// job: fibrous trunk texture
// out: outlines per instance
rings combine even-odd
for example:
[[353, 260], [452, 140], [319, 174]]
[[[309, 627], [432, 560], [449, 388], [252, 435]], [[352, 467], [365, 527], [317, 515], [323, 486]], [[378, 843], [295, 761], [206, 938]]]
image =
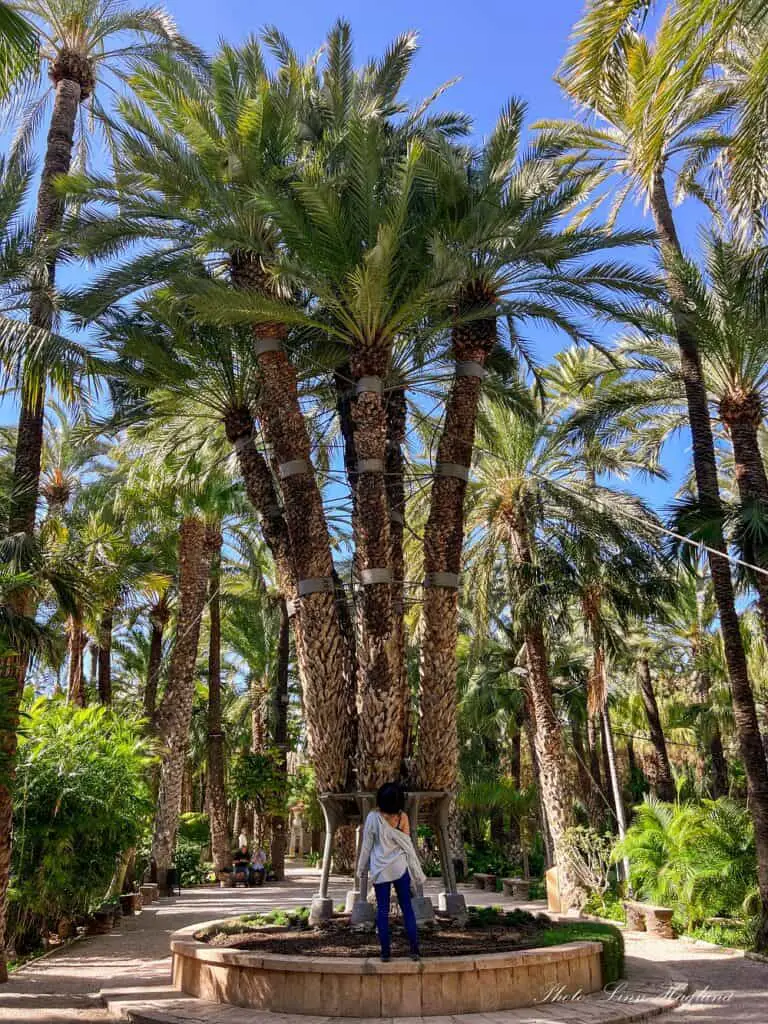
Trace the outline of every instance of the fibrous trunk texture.
[[98, 638], [97, 673], [97, 683], [99, 700], [102, 705], [109, 706], [112, 702], [112, 682], [111, 663], [113, 620], [113, 611], [110, 607], [103, 614], [99, 623]]
[[[266, 438], [278, 466], [293, 569], [299, 590], [302, 581], [333, 580], [334, 570], [328, 528], [312, 461], [310, 438], [299, 401], [296, 371], [285, 352], [281, 350], [263, 353], [259, 358], [261, 389], [261, 420]], [[348, 684], [345, 675], [345, 645], [334, 589], [305, 593], [298, 601], [298, 622], [301, 633], [301, 649], [297, 651], [306, 717], [309, 750], [320, 791], [341, 791], [345, 786], [350, 761]], [[253, 328], [256, 341], [271, 337], [283, 342], [286, 329], [274, 324]]]
[[[357, 660], [357, 708], [358, 712], [357, 759], [359, 786], [364, 789], [374, 789], [399, 775], [403, 747], [400, 672], [394, 672], [394, 643], [389, 504], [385, 478], [388, 428], [386, 406], [380, 384], [386, 371], [386, 353], [377, 350], [354, 352], [350, 365], [352, 379], [362, 390], [352, 400], [355, 464], [350, 470], [350, 483], [354, 497], [352, 522], [355, 545], [354, 564], [358, 623]], [[364, 377], [378, 380], [378, 388], [365, 384]], [[390, 579], [370, 578], [380, 571]]]
[[221, 571], [221, 532], [213, 535], [209, 592], [208, 708], [208, 744], [207, 758], [208, 764], [207, 799], [210, 827], [212, 856], [216, 872], [231, 865], [231, 846], [229, 834], [225, 776], [224, 736], [222, 724], [221, 685], [221, 608], [220, 593]]
[[154, 719], [162, 750], [159, 789], [152, 845], [152, 857], [157, 867], [159, 883], [164, 886], [167, 870], [172, 864], [181, 803], [185, 760], [188, 747], [192, 710], [196, 662], [201, 622], [205, 604], [211, 556], [211, 540], [204, 522], [195, 516], [187, 516], [181, 524], [179, 543], [179, 605], [175, 641], [169, 664], [168, 679], [163, 699]]
[[[429, 515], [424, 533], [424, 568], [426, 582], [433, 573], [460, 574], [464, 531], [464, 504], [467, 482], [459, 475], [445, 475], [446, 466], [470, 468], [482, 377], [458, 372], [462, 364], [475, 363], [483, 367], [496, 341], [496, 319], [484, 319], [453, 328], [453, 345], [457, 368], [446, 405], [445, 422], [437, 453], [437, 471], [432, 486]], [[418, 784], [425, 789], [455, 789], [457, 782], [458, 754], [456, 672], [456, 647], [458, 636], [458, 589], [432, 581], [423, 590], [420, 672], [420, 713], [417, 770]], [[489, 297], [479, 296], [485, 305]]]
[[153, 720], [156, 711], [157, 695], [162, 663], [162, 652], [164, 631], [170, 616], [170, 612], [168, 607], [167, 596], [163, 596], [160, 600], [155, 603], [150, 611], [150, 645], [147, 672], [147, 677], [144, 694], [144, 711], [149, 721]]
[[84, 669], [84, 655], [87, 638], [81, 619], [75, 616], [69, 616], [67, 623], [69, 668], [68, 669], [68, 692], [67, 701], [77, 707], [84, 708], [87, 702]]
[[[274, 711], [273, 715], [274, 727], [273, 743], [278, 755], [280, 771], [287, 777], [289, 682], [290, 652], [290, 636], [289, 619], [285, 600], [280, 599], [280, 620], [276, 685], [274, 691]], [[287, 842], [287, 821], [284, 815], [272, 815], [269, 822], [271, 833], [270, 859], [273, 872], [278, 880], [283, 880], [285, 872], [285, 858]]]
[[[561, 725], [555, 710], [543, 627], [540, 621], [528, 621], [524, 630], [527, 671], [527, 688], [526, 692], [539, 787], [543, 802], [552, 843], [552, 852], [557, 866], [561, 896], [567, 906], [582, 906], [586, 896], [566, 851], [565, 832], [575, 824], [573, 809], [573, 790], [568, 773]], [[520, 565], [531, 566], [533, 562], [528, 523], [521, 509], [510, 524], [510, 542], [515, 558]]]
[[[735, 474], [740, 500], [743, 505], [759, 505], [763, 516], [768, 510], [768, 479], [758, 439], [758, 431], [764, 417], [763, 404], [758, 394], [747, 392], [731, 393], [724, 396], [720, 403], [720, 413], [731, 437], [735, 466]], [[755, 571], [753, 580], [758, 596], [758, 613], [764, 639], [768, 642], [768, 575]], [[757, 544], [749, 553], [749, 560], [754, 562], [759, 568], [768, 569], [768, 553], [764, 544]]]
[[650, 738], [654, 748], [657, 771], [654, 787], [657, 797], [667, 803], [675, 800], [676, 791], [654, 689], [648, 658], [641, 658], [638, 665], [641, 693], [648, 721]]
[[675, 228], [661, 168], [655, 176], [650, 202], [667, 271], [666, 277], [681, 358], [681, 366], [690, 423], [694, 467], [699, 505], [711, 525], [708, 557], [722, 633], [740, 751], [747, 778], [750, 809], [754, 824], [761, 909], [758, 942], [760, 948], [768, 947], [768, 770], [736, 607], [733, 583], [722, 526], [722, 508], [706, 386], [697, 342], [690, 332], [685, 312], [688, 297], [680, 276], [676, 271], [682, 252]]

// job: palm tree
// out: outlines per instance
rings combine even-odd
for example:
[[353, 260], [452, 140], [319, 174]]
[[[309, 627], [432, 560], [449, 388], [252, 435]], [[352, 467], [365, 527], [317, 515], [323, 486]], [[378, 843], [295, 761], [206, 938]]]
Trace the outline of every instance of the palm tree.
[[601, 175], [619, 174], [625, 181], [614, 206], [619, 206], [633, 190], [648, 205], [657, 231], [671, 314], [674, 321], [691, 434], [699, 510], [714, 523], [709, 561], [725, 647], [742, 756], [747, 774], [758, 852], [763, 921], [760, 946], [768, 942], [768, 771], [742, 642], [722, 523], [722, 510], [707, 392], [699, 343], [686, 313], [690, 297], [680, 268], [684, 260], [668, 194], [665, 176], [674, 155], [701, 148], [701, 124], [723, 110], [727, 99], [715, 89], [699, 89], [707, 79], [707, 66], [699, 63], [695, 73], [678, 61], [671, 61], [665, 38], [676, 29], [669, 17], [663, 18], [654, 45], [624, 23], [608, 45], [596, 11], [598, 4], [592, 3], [583, 22], [564, 65], [563, 86], [572, 98], [583, 105], [601, 125], [547, 122], [541, 128], [573, 153], [584, 153]]
[[208, 687], [207, 786], [207, 803], [210, 822], [212, 855], [216, 872], [231, 866], [231, 851], [225, 782], [224, 736], [222, 729], [221, 688], [221, 549], [223, 540], [220, 528], [211, 524], [211, 541], [212, 551], [210, 572], [208, 605], [209, 611]]
[[612, 247], [636, 244], [642, 237], [631, 234], [612, 235], [599, 227], [565, 228], [564, 218], [588, 184], [546, 158], [546, 152], [521, 153], [521, 136], [527, 107], [514, 99], [506, 107], [481, 153], [449, 161], [452, 176], [440, 182], [439, 192], [443, 198], [441, 241], [447, 252], [458, 253], [459, 287], [453, 298], [455, 324], [450, 337], [455, 370], [436, 453], [437, 468], [424, 535], [424, 588], [420, 674], [421, 736], [417, 774], [425, 789], [453, 789], [456, 781], [455, 654], [458, 624], [458, 586], [464, 531], [465, 472], [471, 463], [478, 404], [486, 363], [499, 342], [499, 317], [505, 317], [513, 356], [528, 355], [520, 336], [528, 321], [542, 321], [574, 338], [589, 340], [590, 331], [577, 315], [589, 311], [607, 319], [618, 312], [622, 297], [652, 290], [651, 279], [622, 265], [595, 259]]
[[[115, 0], [24, 0], [14, 5], [17, 12], [28, 18], [39, 39], [38, 91], [21, 124], [22, 141], [26, 146], [30, 130], [37, 124], [53, 93], [53, 103], [35, 217], [36, 266], [30, 299], [29, 321], [32, 327], [50, 331], [54, 318], [53, 288], [58, 255], [55, 238], [63, 219], [64, 203], [57, 189], [57, 180], [71, 169], [78, 117], [90, 97], [93, 115], [105, 122], [105, 112], [93, 95], [100, 77], [110, 73], [123, 78], [134, 62], [148, 55], [158, 45], [175, 45], [181, 42], [170, 17], [158, 8], [129, 8]], [[25, 389], [19, 420], [9, 532], [31, 534], [34, 528], [43, 437], [44, 387], [39, 380]], [[79, 130], [81, 145], [87, 146], [88, 130], [83, 116]]]
[[0, 4], [0, 99], [6, 99], [15, 85], [26, 75], [34, 71], [38, 57], [37, 50], [38, 40], [33, 26], [13, 8], [17, 6], [4, 2]]

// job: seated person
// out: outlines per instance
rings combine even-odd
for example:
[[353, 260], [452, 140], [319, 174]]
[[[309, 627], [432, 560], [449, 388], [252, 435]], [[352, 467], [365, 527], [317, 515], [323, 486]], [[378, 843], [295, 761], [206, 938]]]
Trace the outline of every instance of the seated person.
[[251, 863], [251, 868], [256, 884], [262, 884], [266, 877], [267, 853], [260, 847], [254, 854]]
[[250, 884], [251, 880], [250, 869], [251, 854], [246, 843], [241, 843], [238, 850], [233, 853], [233, 865], [232, 869], [233, 875], [233, 880], [241, 879]]

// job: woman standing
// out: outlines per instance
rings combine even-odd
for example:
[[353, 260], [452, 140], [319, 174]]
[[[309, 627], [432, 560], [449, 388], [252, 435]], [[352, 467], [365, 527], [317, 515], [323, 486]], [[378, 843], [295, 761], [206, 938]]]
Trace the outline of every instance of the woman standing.
[[357, 871], [358, 877], [368, 869], [375, 890], [377, 905], [377, 928], [381, 949], [381, 961], [387, 963], [391, 958], [389, 915], [391, 888], [393, 884], [403, 914], [403, 918], [413, 960], [419, 960], [419, 937], [411, 899], [411, 885], [423, 885], [425, 878], [411, 839], [408, 817], [404, 812], [405, 794], [397, 783], [387, 783], [377, 791], [377, 808], [369, 813], [365, 822], [363, 839]]

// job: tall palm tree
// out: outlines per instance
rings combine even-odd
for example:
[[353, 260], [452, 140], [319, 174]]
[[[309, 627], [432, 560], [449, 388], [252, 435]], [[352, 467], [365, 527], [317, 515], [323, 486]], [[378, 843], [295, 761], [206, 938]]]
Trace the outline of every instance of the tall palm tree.
[[[134, 62], [148, 55], [158, 45], [174, 45], [181, 41], [170, 17], [158, 8], [128, 8], [117, 0], [25, 0], [14, 5], [18, 12], [28, 18], [40, 40], [39, 89], [21, 127], [23, 142], [53, 96], [45, 155], [37, 199], [34, 232], [37, 248], [37, 266], [32, 285], [29, 316], [31, 326], [50, 331], [54, 318], [53, 291], [58, 254], [55, 236], [63, 220], [64, 203], [56, 188], [57, 180], [71, 169], [78, 118], [86, 101], [93, 97], [100, 77], [110, 73], [123, 77]], [[39, 481], [43, 430], [44, 388], [39, 385], [25, 394], [20, 414], [9, 525], [10, 533], [33, 533]], [[80, 144], [87, 145], [88, 132], [84, 116], [80, 126]], [[93, 113], [102, 119], [104, 112], [95, 97], [92, 104]]]
[[[526, 106], [514, 99], [505, 108], [483, 150], [467, 158], [461, 152], [449, 161], [451, 176], [440, 181], [441, 208], [440, 243], [458, 259], [458, 288], [453, 297], [455, 325], [449, 336], [455, 368], [436, 454], [436, 471], [424, 537], [425, 586], [423, 604], [420, 674], [421, 730], [417, 775], [426, 789], [453, 789], [456, 782], [455, 655], [458, 624], [458, 581], [463, 543], [466, 472], [471, 464], [476, 419], [486, 363], [497, 345], [506, 339], [516, 357], [529, 354], [520, 337], [529, 321], [544, 322], [574, 338], [590, 339], [591, 331], [578, 315], [589, 312], [607, 318], [618, 313], [623, 298], [654, 290], [650, 277], [604, 258], [609, 249], [642, 241], [642, 235], [610, 233], [596, 226], [566, 229], [565, 217], [589, 184], [548, 160], [546, 151], [522, 152], [521, 145]], [[498, 328], [503, 317], [508, 338]]]
[[[666, 36], [676, 28], [670, 17], [662, 18], [655, 44], [650, 43], [632, 27], [623, 25], [606, 52], [606, 40], [598, 17], [585, 18], [563, 66], [563, 88], [600, 123], [546, 123], [541, 127], [567, 149], [584, 154], [603, 175], [619, 174], [625, 180], [615, 205], [619, 206], [632, 191], [648, 204], [658, 236], [670, 308], [674, 322], [692, 439], [692, 450], [699, 508], [714, 523], [709, 561], [725, 647], [742, 757], [747, 775], [756, 836], [762, 910], [761, 945], [768, 943], [768, 772], [739, 625], [733, 585], [722, 526], [722, 511], [715, 453], [700, 346], [686, 312], [690, 296], [680, 266], [684, 260], [668, 194], [666, 178], [674, 155], [701, 148], [701, 124], [722, 111], [729, 98], [717, 90], [700, 88], [707, 80], [708, 67], [700, 63], [695, 74], [679, 60], [670, 62]], [[588, 13], [596, 14], [597, 3], [591, 3]]]

